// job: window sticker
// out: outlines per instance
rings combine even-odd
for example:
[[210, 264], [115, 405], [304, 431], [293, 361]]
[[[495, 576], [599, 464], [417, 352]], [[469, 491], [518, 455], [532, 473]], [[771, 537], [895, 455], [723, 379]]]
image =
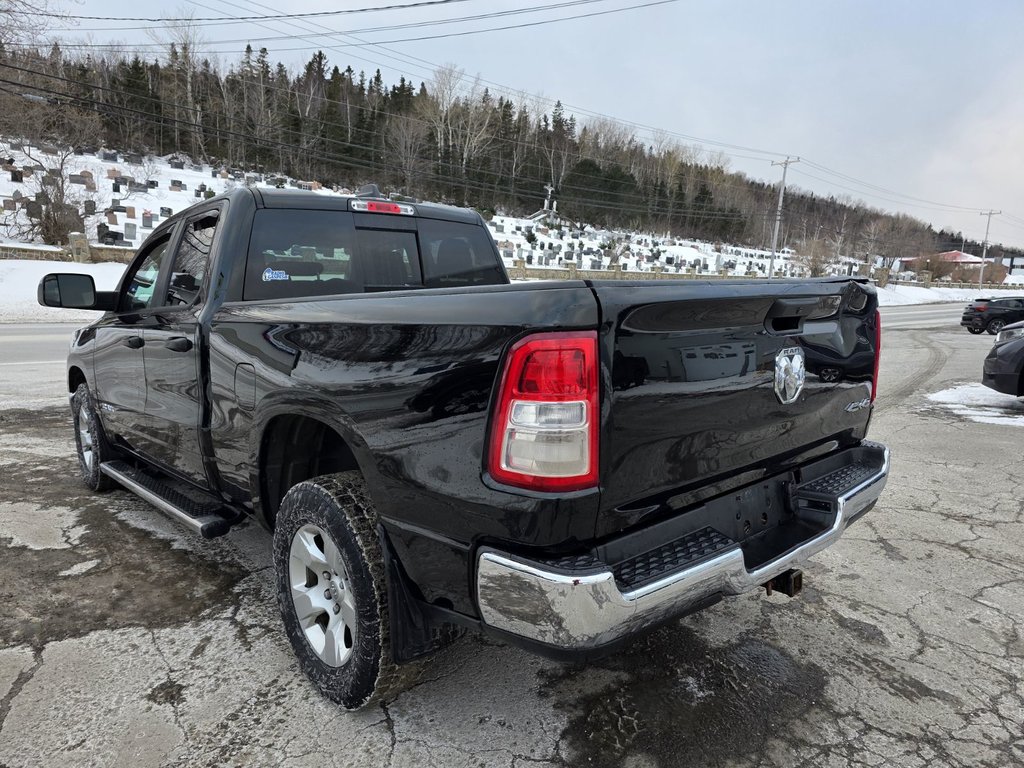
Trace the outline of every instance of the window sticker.
[[286, 281], [290, 279], [288, 273], [283, 270], [275, 270], [267, 267], [262, 274], [262, 282], [279, 281]]

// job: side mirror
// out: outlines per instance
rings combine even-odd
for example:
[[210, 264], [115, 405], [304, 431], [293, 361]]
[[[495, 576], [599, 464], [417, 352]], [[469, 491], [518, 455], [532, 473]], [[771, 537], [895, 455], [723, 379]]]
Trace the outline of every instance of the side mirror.
[[102, 309], [97, 304], [97, 294], [92, 276], [85, 274], [61, 273], [46, 275], [40, 282], [37, 295], [38, 303], [43, 306], [79, 309]]

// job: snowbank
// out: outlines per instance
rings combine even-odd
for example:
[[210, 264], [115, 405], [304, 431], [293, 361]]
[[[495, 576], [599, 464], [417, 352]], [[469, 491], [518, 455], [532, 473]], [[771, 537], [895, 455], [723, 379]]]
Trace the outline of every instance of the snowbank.
[[1014, 426], [1024, 426], [1024, 400], [996, 392], [977, 382], [958, 386], [928, 395], [929, 400], [959, 416], [979, 423]]
[[915, 286], [894, 285], [878, 289], [879, 302], [880, 306], [888, 306], [956, 302], [968, 302], [980, 297], [1021, 296], [1024, 291], [1018, 290], [995, 290], [971, 288], [947, 288], [937, 287], [927, 288]]
[[101, 314], [95, 311], [73, 310], [42, 307], [37, 302], [37, 286], [42, 277], [51, 272], [84, 273], [92, 275], [98, 291], [115, 289], [126, 265], [117, 263], [82, 264], [69, 262], [42, 260], [0, 260], [0, 323], [27, 322], [64, 322], [91, 321]]

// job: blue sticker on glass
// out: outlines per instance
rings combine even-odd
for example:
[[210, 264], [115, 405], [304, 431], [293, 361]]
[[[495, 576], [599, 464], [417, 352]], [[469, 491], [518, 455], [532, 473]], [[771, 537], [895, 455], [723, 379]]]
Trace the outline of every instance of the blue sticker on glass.
[[268, 267], [262, 274], [262, 280], [265, 282], [283, 280], [289, 280], [289, 276], [288, 273], [282, 270], [274, 270]]

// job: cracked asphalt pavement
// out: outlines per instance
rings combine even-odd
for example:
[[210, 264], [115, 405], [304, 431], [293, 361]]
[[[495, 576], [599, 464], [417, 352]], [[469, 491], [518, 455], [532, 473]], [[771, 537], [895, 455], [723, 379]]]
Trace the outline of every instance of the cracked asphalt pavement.
[[897, 327], [885, 332], [880, 395], [871, 435], [893, 449], [892, 477], [880, 504], [836, 545], [806, 565], [804, 594], [795, 599], [756, 593], [729, 600], [645, 636], [617, 654], [586, 666], [563, 666], [481, 637], [467, 636], [428, 663], [419, 684], [385, 706], [350, 714], [322, 699], [300, 673], [279, 622], [270, 567], [270, 537], [253, 525], [211, 542], [196, 538], [126, 491], [92, 495], [79, 483], [67, 405], [0, 410], [0, 767], [51, 765], [515, 766], [1005, 766], [1024, 763], [1024, 505], [1020, 488], [1022, 427], [974, 423], [928, 403], [927, 393], [977, 380], [991, 337], [974, 337], [944, 321], [933, 329]]

